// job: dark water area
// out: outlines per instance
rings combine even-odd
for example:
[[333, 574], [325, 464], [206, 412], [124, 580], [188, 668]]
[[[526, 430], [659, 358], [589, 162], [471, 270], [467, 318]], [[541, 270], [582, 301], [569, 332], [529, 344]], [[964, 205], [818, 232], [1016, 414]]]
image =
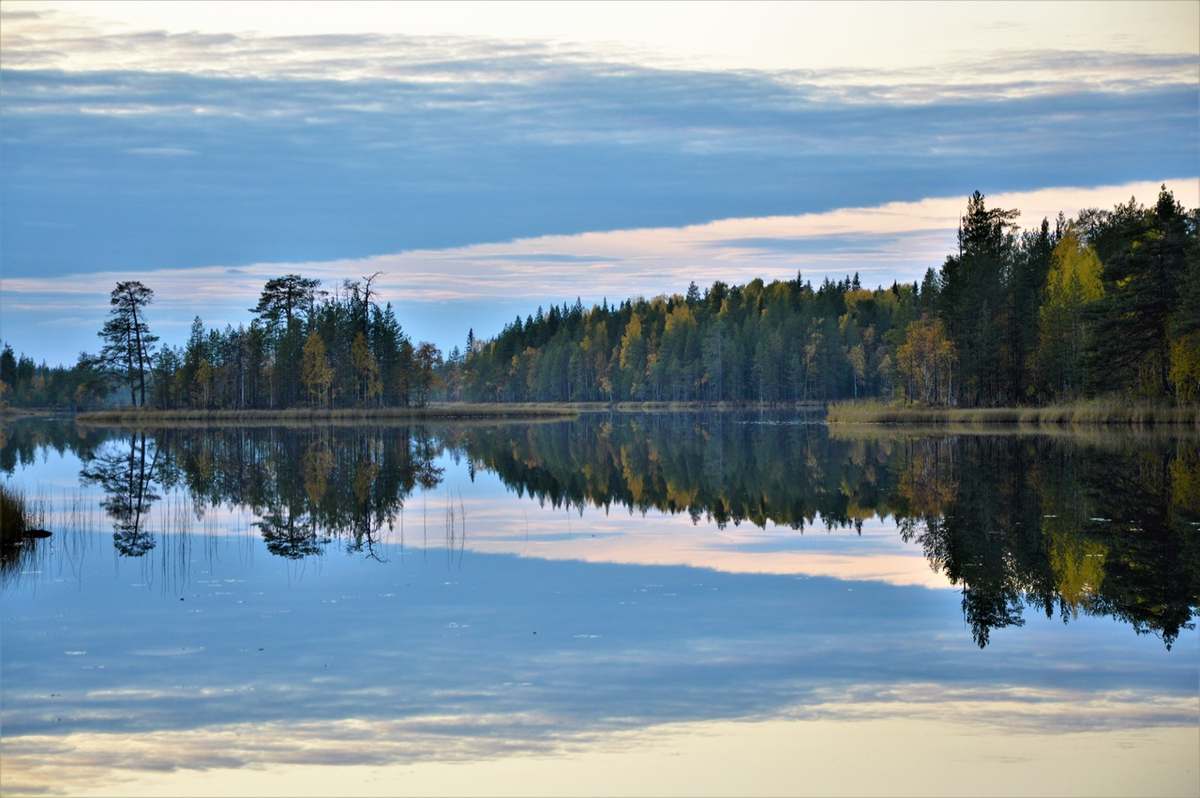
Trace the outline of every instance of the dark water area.
[[[764, 792], [1064, 792], [1195, 793], [1200, 652], [1193, 618], [1200, 604], [1200, 439], [1161, 432], [1023, 433], [828, 426], [795, 413], [584, 414], [574, 421], [502, 424], [195, 428], [126, 431], [38, 421], [4, 427], [0, 472], [42, 506], [52, 537], [3, 551], [1, 664], [5, 793], [150, 791], [196, 782], [208, 790], [246, 791], [251, 773], [298, 766], [330, 769], [340, 792], [369, 792], [356, 767], [429, 791], [498, 792], [487, 770], [536, 761], [543, 776], [568, 759], [580, 767], [613, 756], [638, 773], [623, 741], [650, 734], [695, 752], [708, 737], [764, 735], [810, 747], [815, 723], [829, 740], [876, 728], [882, 749], [899, 751], [913, 733], [979, 738], [937, 782], [919, 757], [886, 778], [862, 774], [800, 783], [786, 762], [763, 765]], [[1000, 785], [973, 781], [1006, 745], [1016, 766]], [[450, 762], [476, 781], [410, 781]], [[96, 752], [120, 739], [137, 743], [118, 762], [100, 765]], [[1078, 745], [1078, 734], [1102, 741], [1068, 765], [1053, 751]], [[523, 782], [527, 792], [578, 791], [559, 781]], [[1079, 771], [1069, 790], [1046, 774]], [[689, 792], [682, 775], [655, 792]], [[694, 754], [716, 768], [722, 756]]]

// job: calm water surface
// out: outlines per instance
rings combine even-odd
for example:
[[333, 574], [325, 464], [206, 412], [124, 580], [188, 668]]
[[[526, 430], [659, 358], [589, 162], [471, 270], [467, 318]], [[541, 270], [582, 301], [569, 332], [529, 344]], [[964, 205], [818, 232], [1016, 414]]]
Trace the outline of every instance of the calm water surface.
[[20, 421], [4, 427], [0, 471], [43, 505], [53, 537], [3, 553], [0, 782], [5, 794], [993, 794], [1200, 794], [1200, 649], [1193, 617], [1200, 603], [1200, 439], [1162, 434], [998, 434], [870, 428], [839, 431], [794, 415], [588, 415], [571, 422], [478, 425], [270, 427], [128, 431]]

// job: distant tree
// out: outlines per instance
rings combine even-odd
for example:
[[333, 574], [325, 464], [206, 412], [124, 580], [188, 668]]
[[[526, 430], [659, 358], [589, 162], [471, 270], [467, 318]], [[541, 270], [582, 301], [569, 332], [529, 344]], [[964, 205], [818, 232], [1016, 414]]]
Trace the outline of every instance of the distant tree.
[[644, 336], [641, 316], [636, 311], [631, 315], [621, 342], [619, 358], [619, 365], [622, 378], [622, 398], [644, 399], [647, 361], [647, 343]]
[[1006, 279], [1007, 304], [1004, 308], [1005, 354], [1007, 371], [1005, 392], [1014, 403], [1032, 399], [1037, 390], [1035, 375], [1039, 337], [1039, 308], [1055, 248], [1064, 231], [1065, 222], [1061, 216], [1053, 231], [1045, 217], [1037, 229], [1022, 233]]
[[153, 344], [159, 339], [151, 334], [145, 316], [145, 307], [153, 301], [153, 291], [138, 281], [118, 282], [110, 297], [110, 317], [98, 334], [105, 343], [100, 356], [110, 372], [123, 378], [129, 386], [131, 405], [145, 405], [146, 391], [146, 374], [152, 367]]
[[426, 342], [421, 342], [417, 348], [414, 356], [415, 364], [415, 387], [417, 404], [420, 408], [425, 406], [430, 393], [436, 385], [436, 369], [441, 363], [441, 353], [433, 344]]

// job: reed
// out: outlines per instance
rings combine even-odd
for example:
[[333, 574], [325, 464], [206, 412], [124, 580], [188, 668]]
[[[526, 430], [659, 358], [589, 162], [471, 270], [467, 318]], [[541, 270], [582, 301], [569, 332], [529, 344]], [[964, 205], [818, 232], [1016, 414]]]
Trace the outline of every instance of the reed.
[[50, 535], [42, 529], [46, 523], [48, 500], [42, 491], [31, 501], [20, 488], [10, 485], [0, 484], [0, 590], [6, 589], [20, 579], [23, 573], [34, 568], [37, 561], [45, 557], [49, 549], [38, 545], [41, 538]]
[[895, 405], [878, 402], [843, 402], [830, 405], [825, 420], [830, 424], [922, 424], [1064, 426], [1112, 426], [1143, 427], [1167, 425], [1200, 431], [1200, 407], [1139, 404], [1120, 397], [1106, 397], [1069, 404], [1037, 407], [963, 408]]
[[32, 532], [45, 530], [49, 501], [44, 492], [40, 491], [37, 497], [30, 499], [20, 487], [0, 483], [0, 542], [7, 546], [29, 536]]
[[24, 536], [24, 532], [31, 527], [32, 519], [30, 509], [27, 505], [27, 501], [22, 490], [16, 487], [0, 484], [0, 544], [6, 547], [13, 544]]

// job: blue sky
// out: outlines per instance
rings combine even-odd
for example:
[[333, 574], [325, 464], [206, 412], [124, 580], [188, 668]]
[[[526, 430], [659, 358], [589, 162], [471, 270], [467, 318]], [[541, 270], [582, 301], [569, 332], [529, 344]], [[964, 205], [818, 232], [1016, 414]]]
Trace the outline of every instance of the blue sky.
[[[1190, 206], [1198, 203], [1200, 15], [1195, 4], [970, 6], [779, 5], [509, 6], [497, 9], [369, 4], [338, 13], [328, 5], [222, 4], [214, 11], [179, 5], [4, 2], [0, 109], [0, 337], [41, 360], [70, 363], [81, 349], [93, 349], [116, 280], [140, 279], [157, 292], [151, 322], [166, 343], [181, 343], [195, 314], [211, 325], [246, 323], [264, 280], [295, 270], [334, 284], [383, 270], [382, 297], [395, 303], [408, 334], [449, 349], [471, 328], [485, 337], [542, 303], [682, 292], [688, 283], [864, 272], [868, 285], [916, 278], [950, 251], [957, 208], [974, 189], [1011, 200], [1031, 226], [1045, 214], [1122, 202], [1135, 189], [1144, 202], [1164, 180]], [[908, 221], [882, 229], [876, 224], [882, 207]]]

